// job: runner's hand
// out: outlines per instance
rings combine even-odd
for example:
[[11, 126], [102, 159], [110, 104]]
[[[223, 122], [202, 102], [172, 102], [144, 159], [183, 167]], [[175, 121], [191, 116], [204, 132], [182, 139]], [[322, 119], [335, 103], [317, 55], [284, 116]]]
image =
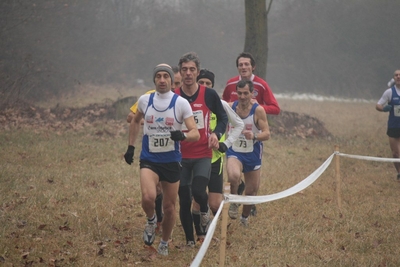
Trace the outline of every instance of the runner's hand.
[[391, 105], [387, 105], [383, 107], [383, 111], [386, 112], [390, 111], [392, 108], [392, 106]]
[[228, 149], [228, 148], [224, 142], [219, 142], [219, 146], [218, 151], [222, 153], [225, 153]]
[[124, 155], [125, 160], [127, 163], [127, 164], [131, 165], [133, 163], [133, 159], [135, 147], [131, 145], [129, 145], [127, 151]]
[[177, 131], [170, 131], [171, 136], [170, 138], [174, 141], [181, 141], [186, 139], [186, 135], [181, 131], [179, 130], [175, 130]]

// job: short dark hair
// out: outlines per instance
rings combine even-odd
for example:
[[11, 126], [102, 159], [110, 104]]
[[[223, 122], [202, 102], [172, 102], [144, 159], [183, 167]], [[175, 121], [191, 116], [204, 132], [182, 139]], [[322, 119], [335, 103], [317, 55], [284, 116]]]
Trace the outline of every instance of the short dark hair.
[[256, 66], [256, 63], [254, 58], [251, 53], [247, 52], [244, 52], [240, 53], [236, 60], [236, 65], [238, 68], [238, 64], [239, 58], [249, 58], [251, 63], [251, 66], [254, 67]]
[[254, 86], [252, 81], [248, 80], [240, 80], [236, 85], [236, 91], [239, 88], [244, 88], [247, 84], [249, 88], [250, 93], [251, 92], [255, 91], [254, 90]]
[[178, 66], [172, 66], [172, 69], [174, 73], [175, 74], [179, 73], [179, 69]]
[[186, 63], [192, 61], [196, 64], [197, 69], [200, 70], [200, 61], [198, 55], [194, 52], [189, 52], [185, 54], [180, 58], [178, 66], [180, 70], [182, 67], [182, 63]]

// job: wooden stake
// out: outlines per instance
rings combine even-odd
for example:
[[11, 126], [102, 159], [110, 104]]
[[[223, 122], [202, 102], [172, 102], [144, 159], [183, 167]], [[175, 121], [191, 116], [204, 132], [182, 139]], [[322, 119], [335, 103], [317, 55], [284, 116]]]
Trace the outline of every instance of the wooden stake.
[[[342, 208], [341, 191], [341, 185], [340, 168], [340, 160], [338, 155], [335, 155], [336, 169], [335, 168], [336, 176], [336, 185], [337, 201], [339, 209], [340, 213]], [[339, 146], [337, 145], [335, 145], [335, 151], [339, 152]]]
[[[225, 263], [226, 253], [227, 230], [228, 216], [228, 209], [229, 203], [224, 203], [223, 209], [222, 212], [221, 233], [220, 244], [220, 256], [219, 267], [223, 267]], [[224, 186], [224, 194], [230, 194], [230, 183], [225, 183]]]

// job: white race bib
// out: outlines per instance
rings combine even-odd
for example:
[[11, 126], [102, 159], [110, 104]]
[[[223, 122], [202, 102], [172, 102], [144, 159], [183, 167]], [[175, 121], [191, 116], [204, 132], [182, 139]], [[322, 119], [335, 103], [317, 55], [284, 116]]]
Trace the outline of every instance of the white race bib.
[[[203, 111], [201, 110], [195, 110], [197, 111], [193, 111], [194, 119], [197, 126], [197, 129], [203, 129], [204, 127], [204, 120]], [[182, 131], [186, 131], [188, 130], [184, 122], [182, 125]]]
[[394, 116], [399, 117], [400, 117], [400, 105], [394, 105]]
[[238, 139], [233, 143], [232, 147], [233, 151], [241, 153], [247, 153], [252, 152], [254, 148], [253, 145], [253, 140], [247, 140], [244, 135], [240, 135]]
[[153, 134], [148, 136], [149, 142], [149, 151], [153, 153], [157, 153], [173, 151], [175, 150], [175, 142], [171, 139], [170, 138], [170, 133], [156, 133], [158, 134]]

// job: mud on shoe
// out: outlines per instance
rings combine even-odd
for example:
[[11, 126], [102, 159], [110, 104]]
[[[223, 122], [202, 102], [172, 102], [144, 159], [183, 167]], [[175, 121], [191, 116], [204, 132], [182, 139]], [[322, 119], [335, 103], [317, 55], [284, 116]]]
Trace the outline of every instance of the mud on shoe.
[[231, 219], [237, 219], [238, 215], [238, 212], [239, 204], [235, 203], [231, 203], [229, 207], [228, 214]]
[[145, 226], [144, 232], [143, 235], [143, 239], [145, 244], [149, 246], [151, 246], [153, 243], [155, 239], [156, 231], [155, 231], [157, 224], [155, 223], [147, 222]]

